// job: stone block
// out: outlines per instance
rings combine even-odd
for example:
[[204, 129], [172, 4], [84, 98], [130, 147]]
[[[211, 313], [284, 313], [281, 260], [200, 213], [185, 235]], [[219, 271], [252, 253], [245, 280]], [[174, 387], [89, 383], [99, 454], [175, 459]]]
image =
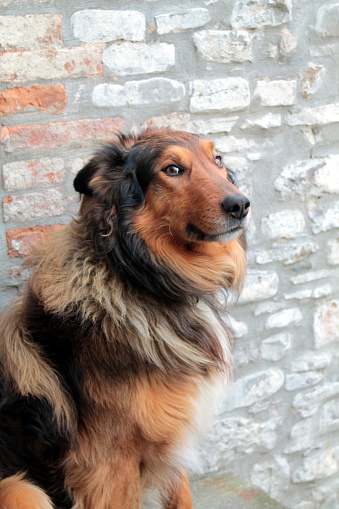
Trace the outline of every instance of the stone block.
[[248, 31], [240, 30], [225, 31], [217, 30], [207, 30], [198, 32], [193, 35], [193, 39], [199, 54], [203, 58], [208, 61], [212, 61], [216, 62], [225, 63], [235, 62], [240, 63], [248, 61], [252, 61], [252, 42], [253, 36]]
[[295, 307], [296, 308], [291, 308], [283, 310], [269, 316], [266, 321], [265, 325], [266, 329], [279, 328], [294, 326], [300, 326], [303, 320], [303, 316], [299, 308]]
[[334, 454], [334, 449], [330, 447], [326, 447], [323, 451], [311, 454], [303, 460], [303, 465], [297, 468], [292, 475], [292, 479], [293, 483], [303, 483], [327, 478], [338, 472], [338, 463]]
[[229, 112], [242, 110], [247, 108], [250, 103], [250, 94], [248, 81], [240, 77], [233, 77], [229, 78], [210, 80], [197, 80], [191, 81], [189, 86], [190, 102], [190, 108], [191, 112], [220, 111]]
[[109, 72], [115, 75], [123, 76], [136, 74], [162, 72], [175, 65], [175, 47], [173, 44], [159, 43], [149, 45], [142, 43], [123, 42], [115, 44], [103, 51], [103, 62]]
[[310, 371], [303, 373], [295, 373], [286, 375], [286, 380], [285, 387], [287, 391], [292, 391], [315, 385], [323, 380], [324, 376], [323, 374], [315, 371]]
[[261, 223], [262, 231], [269, 239], [288, 239], [297, 237], [304, 233], [305, 225], [305, 220], [303, 215], [298, 209], [292, 210], [288, 209], [272, 213], [262, 219]]
[[338, 265], [339, 263], [339, 238], [333, 238], [335, 239], [330, 239], [327, 243], [327, 251], [326, 249], [327, 257], [327, 263], [332, 266]]
[[316, 431], [314, 422], [312, 418], [308, 418], [297, 422], [291, 429], [288, 444], [284, 449], [284, 453], [289, 454], [310, 449], [314, 444], [314, 438]]
[[332, 123], [339, 122], [339, 106], [338, 102], [333, 104], [328, 104], [321, 106], [308, 107], [301, 110], [301, 111], [288, 114], [287, 119], [287, 124], [290, 126], [297, 126], [302, 125], [311, 126], [324, 125]]
[[312, 254], [319, 250], [319, 246], [314, 242], [312, 240], [297, 244], [273, 245], [271, 249], [262, 250], [256, 254], [256, 262], [259, 264], [263, 264], [270, 263], [276, 261], [282, 261], [284, 265], [290, 265], [308, 258]]
[[339, 3], [331, 5], [324, 5], [318, 10], [317, 15], [317, 20], [315, 28], [319, 33], [325, 36], [334, 37], [339, 37]]
[[279, 80], [271, 81], [263, 80], [258, 82], [254, 93], [254, 97], [261, 105], [270, 107], [275, 106], [286, 106], [293, 105], [296, 100], [296, 80]]
[[244, 1], [236, 1], [232, 14], [231, 23], [234, 28], [248, 28], [257, 29], [266, 26], [277, 26], [289, 22], [291, 19], [292, 0], [246, 0]]
[[239, 303], [243, 303], [254, 302], [259, 300], [263, 300], [271, 297], [277, 293], [278, 289], [279, 281], [278, 274], [274, 271], [265, 271], [253, 269], [248, 269], [246, 276], [244, 288], [241, 295], [239, 299]]
[[160, 14], [155, 17], [157, 31], [160, 35], [178, 31], [200, 27], [204, 25], [210, 21], [210, 16], [209, 11], [205, 8], [192, 8], [172, 12], [165, 14]]
[[315, 348], [320, 348], [333, 341], [339, 342], [339, 300], [332, 300], [320, 305], [316, 310], [314, 314], [313, 327]]
[[291, 335], [288, 331], [283, 333], [277, 334], [265, 339], [261, 343], [261, 354], [263, 359], [271, 361], [277, 361], [283, 358], [288, 351], [290, 350], [291, 346]]
[[288, 461], [282, 455], [274, 455], [272, 459], [261, 463], [255, 463], [252, 468], [251, 473], [251, 480], [254, 485], [258, 486], [275, 499], [281, 499], [289, 488], [290, 484], [290, 467]]
[[109, 42], [117, 40], [138, 41], [143, 41], [145, 37], [146, 27], [145, 16], [140, 12], [132, 10], [112, 10], [86, 9], [74, 13], [71, 18], [72, 29], [75, 37], [86, 43], [96, 43]]
[[64, 162], [62, 158], [41, 158], [40, 160], [16, 161], [9, 163], [3, 165], [3, 186], [6, 191], [10, 191], [22, 189], [27, 189], [37, 187], [44, 185], [50, 185], [62, 182], [66, 174]]

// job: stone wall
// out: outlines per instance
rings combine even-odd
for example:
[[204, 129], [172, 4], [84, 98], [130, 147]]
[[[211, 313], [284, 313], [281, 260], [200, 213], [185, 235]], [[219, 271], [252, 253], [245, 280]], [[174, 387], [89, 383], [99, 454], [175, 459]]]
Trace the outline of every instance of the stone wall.
[[72, 190], [73, 176], [99, 143], [110, 138], [116, 129], [137, 130], [146, 125], [169, 126], [190, 131], [214, 140], [224, 155], [226, 163], [236, 171], [241, 188], [251, 197], [256, 231], [250, 244], [248, 279], [242, 297], [232, 311], [237, 337], [235, 349], [236, 379], [222, 412], [202, 450], [201, 472], [222, 468], [241, 474], [293, 509], [332, 509], [339, 506], [339, 405], [338, 350], [339, 306], [337, 289], [339, 257], [339, 152], [339, 107], [338, 92], [339, 4], [328, 0], [187, 0], [184, 4], [176, 0], [132, 0], [127, 4], [121, 0], [0, 0], [0, 79], [3, 84], [0, 99], [2, 118], [2, 199], [1, 246], [2, 305], [13, 296], [28, 273], [20, 268], [22, 258], [51, 230], [68, 222], [79, 201]]

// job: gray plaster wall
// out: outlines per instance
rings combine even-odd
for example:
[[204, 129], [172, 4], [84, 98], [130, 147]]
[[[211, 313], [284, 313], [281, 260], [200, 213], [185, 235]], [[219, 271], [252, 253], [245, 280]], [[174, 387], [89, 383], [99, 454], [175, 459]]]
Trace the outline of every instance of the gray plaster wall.
[[225, 163], [236, 171], [240, 188], [251, 197], [255, 229], [249, 248], [249, 268], [243, 295], [231, 311], [237, 338], [235, 346], [235, 382], [201, 450], [198, 473], [229, 469], [249, 480], [292, 509], [334, 509], [339, 506], [339, 389], [338, 366], [339, 322], [338, 280], [339, 250], [339, 105], [338, 92], [339, 4], [334, 1], [298, 0], [176, 0], [140, 1], [76, 0], [0, 0], [0, 66], [2, 126], [1, 253], [1, 305], [14, 296], [28, 273], [20, 267], [23, 258], [51, 227], [68, 223], [79, 202], [72, 189], [73, 176], [101, 141], [108, 140], [116, 128], [137, 131], [146, 125], [165, 126], [191, 131], [213, 140], [224, 155]]

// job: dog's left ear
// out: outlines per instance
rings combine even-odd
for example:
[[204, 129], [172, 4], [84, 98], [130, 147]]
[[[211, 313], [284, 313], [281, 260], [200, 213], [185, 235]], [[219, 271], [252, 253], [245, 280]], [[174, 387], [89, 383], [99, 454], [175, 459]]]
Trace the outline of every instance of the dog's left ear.
[[84, 168], [80, 170], [75, 179], [73, 184], [76, 191], [80, 193], [85, 195], [92, 196], [93, 192], [89, 185], [90, 182], [98, 168], [92, 159], [90, 162], [86, 164]]

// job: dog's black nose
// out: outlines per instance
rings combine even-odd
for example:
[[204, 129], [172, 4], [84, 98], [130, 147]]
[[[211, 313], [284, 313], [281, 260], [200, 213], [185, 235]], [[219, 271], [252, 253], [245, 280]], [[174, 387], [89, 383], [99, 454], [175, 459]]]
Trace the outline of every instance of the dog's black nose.
[[224, 199], [221, 205], [224, 211], [231, 216], [236, 219], [241, 219], [247, 215], [249, 210], [250, 202], [247, 197], [241, 194], [233, 194]]

